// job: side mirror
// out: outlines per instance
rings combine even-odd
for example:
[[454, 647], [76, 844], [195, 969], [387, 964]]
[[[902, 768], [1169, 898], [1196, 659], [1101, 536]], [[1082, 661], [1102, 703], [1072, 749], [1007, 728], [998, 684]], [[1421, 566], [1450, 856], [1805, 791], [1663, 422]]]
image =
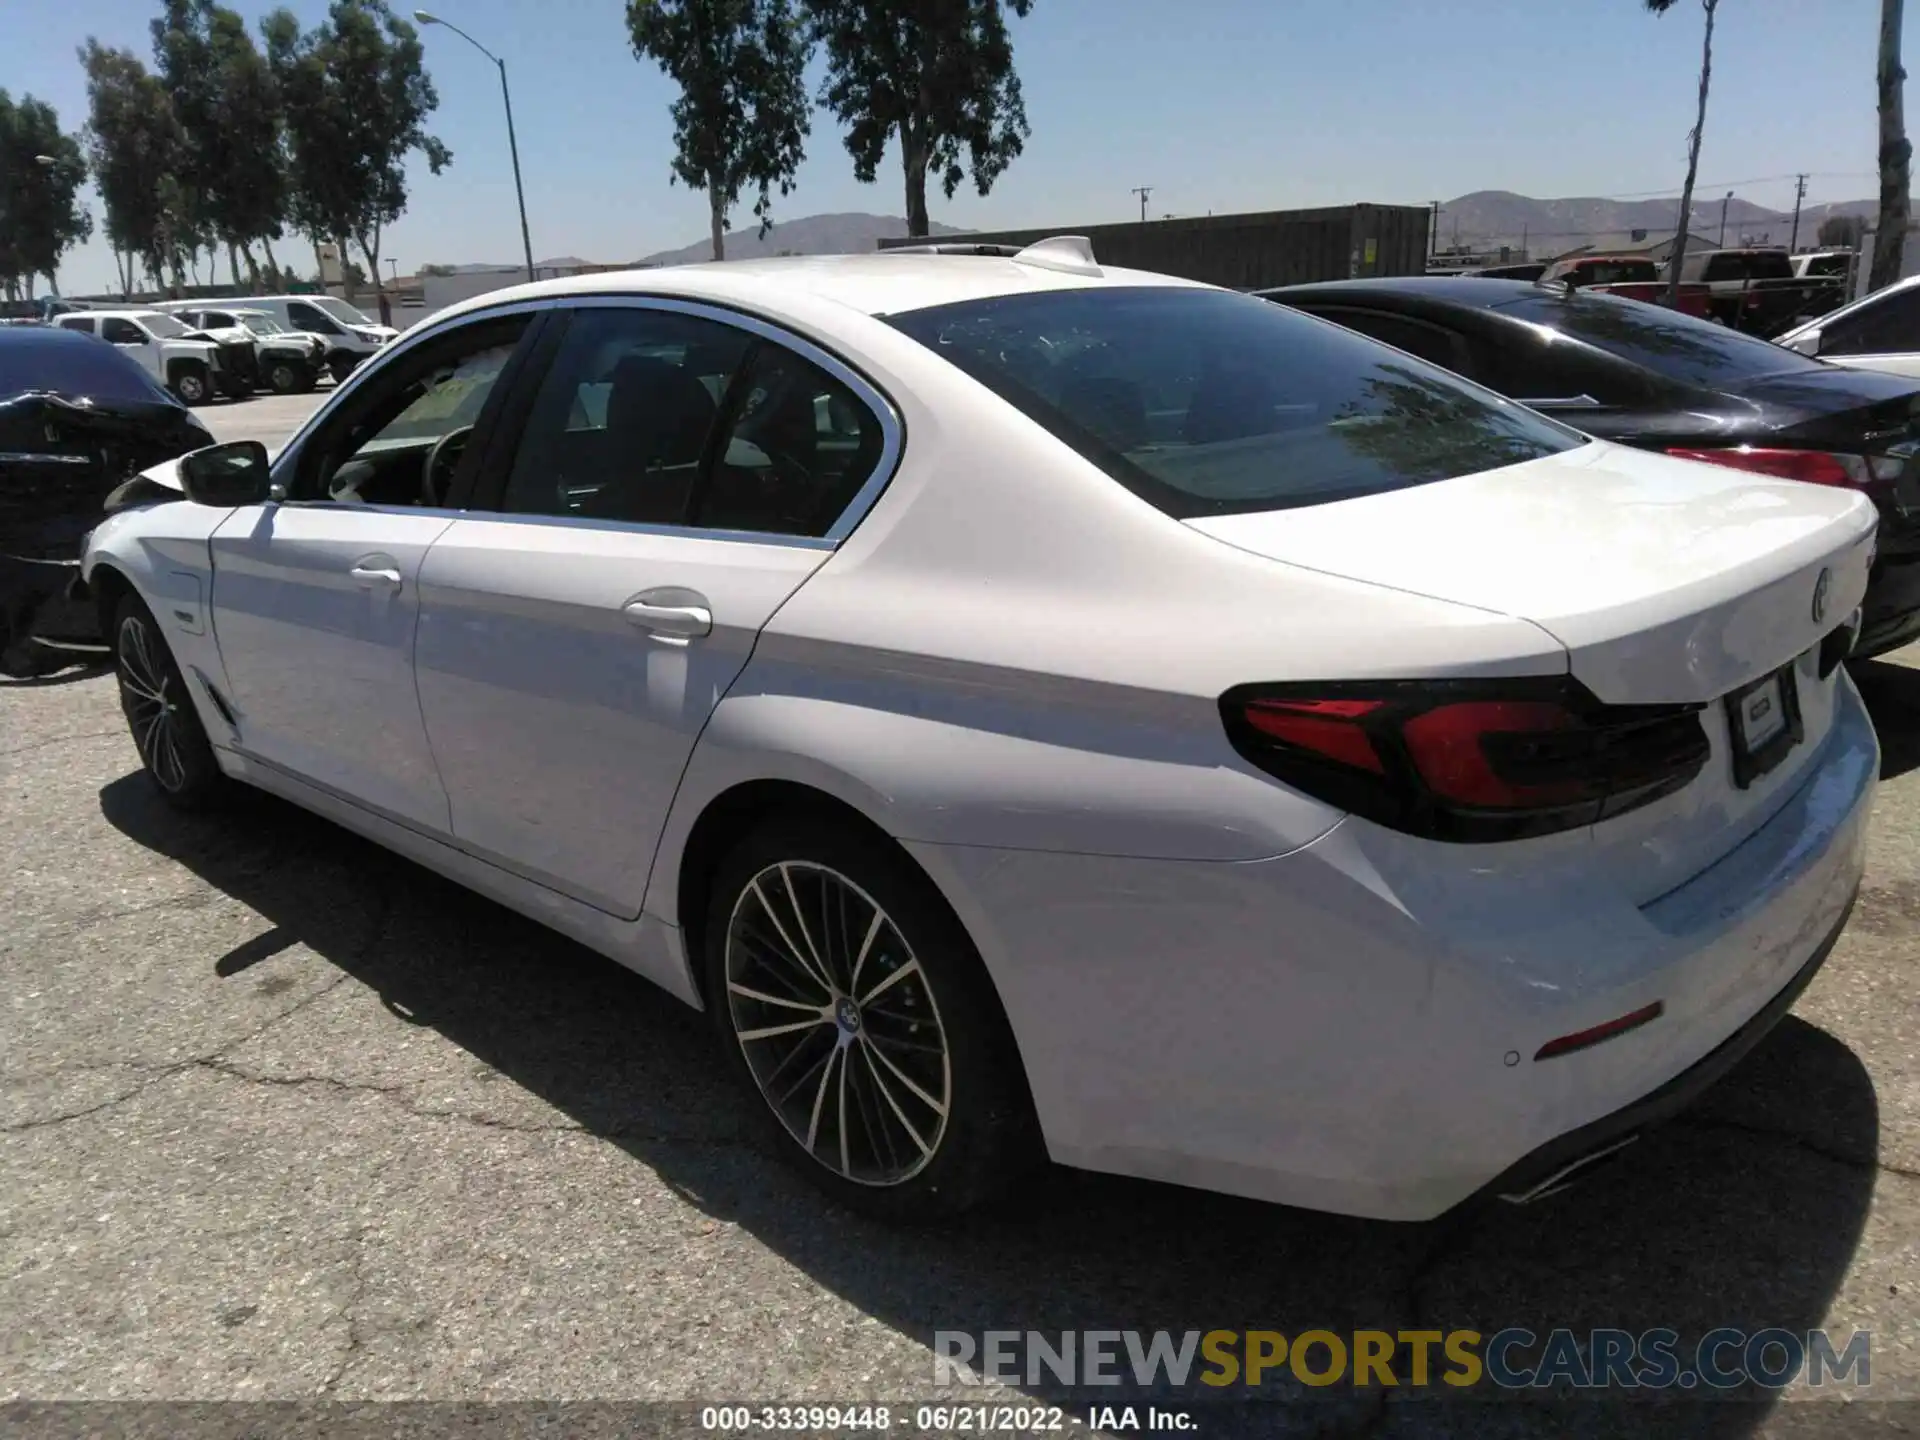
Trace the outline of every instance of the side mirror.
[[1787, 347], [1806, 356], [1815, 357], [1820, 353], [1822, 334], [1821, 330], [1815, 329], [1803, 333], [1793, 339]]
[[179, 473], [183, 489], [189, 500], [211, 506], [228, 507], [262, 503], [269, 498], [271, 482], [269, 458], [265, 445], [255, 440], [242, 440], [219, 444], [193, 452], [179, 461]]

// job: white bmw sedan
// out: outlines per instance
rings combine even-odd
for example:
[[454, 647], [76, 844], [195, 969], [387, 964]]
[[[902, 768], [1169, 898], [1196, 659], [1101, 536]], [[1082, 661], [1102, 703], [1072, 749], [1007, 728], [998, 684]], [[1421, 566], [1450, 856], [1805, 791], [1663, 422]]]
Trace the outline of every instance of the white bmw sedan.
[[413, 330], [348, 380], [276, 457], [237, 441], [177, 461], [174, 499], [119, 512], [93, 532], [86, 557], [141, 762], [168, 800], [197, 807], [238, 781], [273, 792], [577, 938], [702, 1009], [780, 1148], [841, 1200], [895, 1218], [950, 1213], [991, 1194], [1036, 1158], [1336, 1211], [1415, 1220], [1482, 1196], [1531, 1199], [1674, 1110], [1738, 1059], [1791, 1004], [1834, 944], [1858, 884], [1879, 751], [1844, 660], [1874, 547], [1874, 509], [1859, 495], [1605, 445], [1376, 342], [1253, 297], [1097, 264], [1081, 242], [1051, 241], [1017, 254], [874, 254], [594, 275], [487, 294]]

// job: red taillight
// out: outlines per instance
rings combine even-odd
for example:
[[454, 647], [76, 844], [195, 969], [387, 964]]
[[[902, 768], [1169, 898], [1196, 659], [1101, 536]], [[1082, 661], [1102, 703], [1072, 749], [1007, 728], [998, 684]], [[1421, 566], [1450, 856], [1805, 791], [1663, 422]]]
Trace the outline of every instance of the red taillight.
[[1869, 469], [1865, 457], [1818, 451], [1741, 446], [1722, 448], [1671, 448], [1665, 453], [1680, 458], [1706, 462], [1803, 482], [1833, 486], [1852, 487], [1866, 484], [1869, 478]]
[[1509, 840], [1593, 823], [1679, 789], [1699, 771], [1709, 749], [1695, 706], [1605, 706], [1565, 676], [1499, 682], [1399, 682], [1239, 687], [1221, 698], [1222, 715], [1235, 748], [1253, 764], [1310, 795], [1408, 833], [1465, 841]]
[[1635, 1029], [1660, 1017], [1664, 1011], [1663, 1001], [1657, 1001], [1628, 1014], [1589, 1029], [1559, 1037], [1541, 1046], [1533, 1057], [1537, 1061], [1553, 1058], [1587, 1048]]
[[1385, 767], [1363, 728], [1353, 722], [1379, 707], [1379, 701], [1355, 700], [1255, 700], [1248, 703], [1244, 712], [1246, 721], [1261, 733], [1340, 763], [1384, 775]]

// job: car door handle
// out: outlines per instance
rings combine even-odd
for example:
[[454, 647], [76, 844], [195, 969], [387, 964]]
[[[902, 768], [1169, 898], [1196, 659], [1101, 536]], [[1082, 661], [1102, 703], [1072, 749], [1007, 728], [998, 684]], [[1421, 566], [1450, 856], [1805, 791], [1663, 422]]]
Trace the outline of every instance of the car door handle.
[[660, 636], [688, 639], [709, 635], [713, 627], [712, 611], [703, 598], [681, 590], [670, 596], [657, 594], [650, 598], [644, 595], [625, 604], [622, 608], [626, 617], [637, 626]]
[[389, 565], [376, 563], [357, 563], [347, 572], [361, 585], [368, 588], [381, 587], [395, 591], [402, 587], [402, 576], [398, 569]]

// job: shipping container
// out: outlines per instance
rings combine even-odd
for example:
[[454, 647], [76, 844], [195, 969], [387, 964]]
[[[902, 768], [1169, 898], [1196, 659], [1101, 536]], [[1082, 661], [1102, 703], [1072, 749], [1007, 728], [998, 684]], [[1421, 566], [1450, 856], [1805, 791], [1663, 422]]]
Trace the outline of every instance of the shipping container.
[[1426, 271], [1430, 211], [1423, 206], [1357, 204], [1341, 207], [1190, 217], [1086, 226], [1062, 225], [1033, 229], [880, 240], [882, 250], [930, 243], [1023, 245], [1062, 234], [1087, 236], [1100, 263], [1153, 271], [1242, 290], [1364, 276], [1417, 275]]

